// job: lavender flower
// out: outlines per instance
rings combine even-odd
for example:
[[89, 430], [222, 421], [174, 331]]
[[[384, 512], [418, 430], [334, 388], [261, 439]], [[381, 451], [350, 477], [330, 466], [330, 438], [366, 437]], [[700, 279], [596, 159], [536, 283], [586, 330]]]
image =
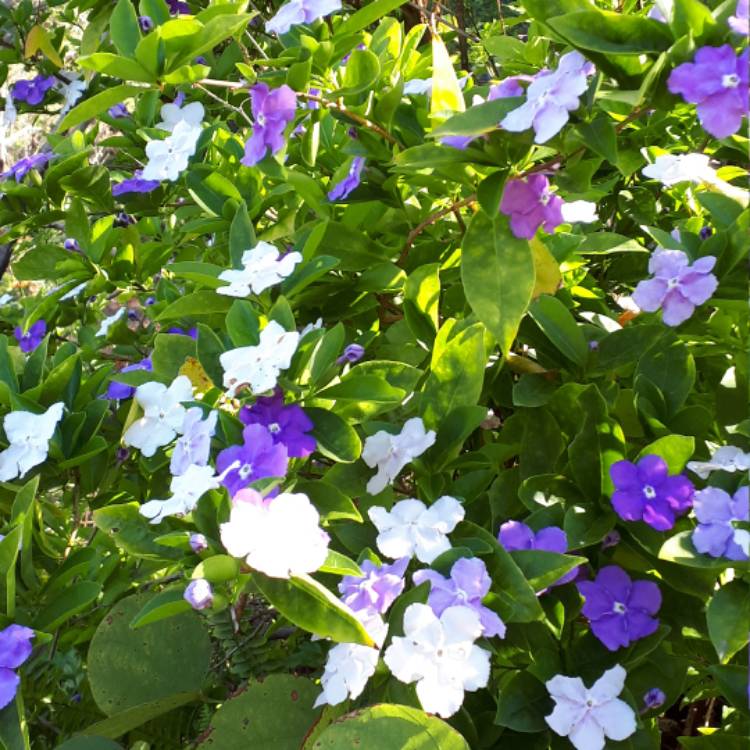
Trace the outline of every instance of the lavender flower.
[[591, 631], [608, 650], [615, 651], [651, 634], [658, 630], [659, 622], [654, 616], [661, 606], [661, 594], [657, 585], [650, 581], [632, 581], [625, 571], [617, 565], [602, 567], [594, 581], [581, 581], [577, 584], [580, 594], [586, 598], [581, 612], [589, 619]]
[[187, 2], [180, 0], [166, 0], [171, 15], [184, 14], [191, 14], [191, 9]]
[[285, 84], [271, 92], [265, 83], [258, 83], [250, 88], [254, 123], [252, 133], [245, 145], [245, 153], [241, 163], [246, 166], [254, 166], [268, 154], [274, 155], [284, 147], [284, 130], [294, 118], [297, 103], [295, 92]]
[[191, 407], [186, 411], [181, 431], [181, 435], [176, 442], [170, 463], [170, 472], [175, 476], [183, 475], [193, 465], [204, 466], [208, 463], [211, 439], [215, 431], [218, 415], [218, 411], [211, 411], [204, 421], [203, 412], [199, 407]]
[[[564, 554], [568, 551], [568, 541], [566, 533], [559, 527], [551, 526], [543, 528], [536, 533], [527, 525], [521, 522], [511, 520], [502, 524], [499, 531], [498, 540], [507, 551], [530, 550], [539, 550]], [[556, 586], [565, 584], [575, 579], [580, 569], [577, 567], [565, 574], [550, 586]]]
[[364, 560], [360, 566], [364, 576], [344, 576], [338, 586], [343, 602], [356, 612], [363, 612], [368, 617], [386, 612], [393, 602], [402, 592], [405, 586], [404, 576], [410, 557], [403, 557], [390, 564], [375, 565], [371, 560]]
[[197, 554], [208, 549], [208, 543], [207, 539], [204, 534], [198, 533], [190, 534], [189, 543], [192, 551]]
[[289, 457], [303, 458], [311, 454], [317, 446], [315, 438], [308, 434], [315, 426], [299, 405], [295, 404], [284, 405], [283, 392], [277, 388], [273, 397], [259, 397], [251, 407], [244, 406], [240, 411], [239, 418], [246, 425], [256, 424], [265, 427], [271, 435], [274, 443], [285, 446]]
[[32, 650], [31, 641], [34, 637], [34, 631], [29, 628], [15, 624], [12, 624], [0, 631], [0, 710], [8, 705], [14, 698], [21, 680], [14, 670], [26, 661], [30, 655]]
[[694, 510], [698, 523], [692, 534], [692, 542], [698, 552], [718, 558], [723, 557], [732, 560], [750, 560], [750, 531], [736, 526], [738, 522], [750, 523], [750, 506], [748, 485], [739, 488], [733, 497], [719, 487], [708, 487], [696, 493], [694, 500]]
[[614, 547], [618, 545], [621, 540], [621, 536], [619, 532], [615, 529], [614, 529], [607, 533], [602, 541], [601, 545], [602, 549], [606, 549]]
[[662, 706], [666, 699], [666, 694], [660, 689], [655, 687], [648, 690], [643, 697], [643, 712], [644, 712], [656, 709]]
[[353, 343], [345, 347], [341, 355], [337, 358], [336, 363], [341, 365], [347, 362], [351, 363], [355, 363], [361, 359], [365, 353], [365, 348], [359, 344]]
[[204, 579], [195, 579], [189, 583], [184, 592], [183, 597], [194, 609], [199, 610], [210, 608], [213, 604], [214, 599], [212, 587], [208, 581]]
[[475, 611], [479, 617], [485, 637], [499, 636], [504, 638], [506, 626], [496, 613], [482, 604], [482, 600], [489, 592], [491, 581], [483, 561], [478, 558], [460, 558], [452, 566], [449, 579], [432, 570], [420, 570], [414, 573], [413, 579], [416, 586], [428, 580], [431, 585], [428, 604], [438, 618], [447, 608], [457, 606], [466, 607]]
[[16, 100], [25, 102], [30, 105], [39, 105], [44, 99], [48, 90], [55, 86], [56, 80], [54, 76], [47, 76], [37, 75], [34, 79], [17, 81], [11, 88], [11, 96]]
[[716, 262], [715, 256], [703, 256], [690, 265], [687, 255], [679, 250], [660, 250], [651, 255], [648, 268], [653, 277], [639, 282], [632, 296], [638, 307], [647, 312], [654, 312], [661, 307], [663, 323], [675, 327], [690, 318], [697, 306], [706, 302], [714, 293], [718, 285], [718, 280], [711, 272]]
[[64, 249], [73, 252], [80, 252], [80, 246], [77, 240], [73, 238], [65, 238], [63, 245]]
[[13, 177], [17, 182], [21, 182], [26, 175], [33, 169], [40, 170], [52, 159], [53, 155], [49, 152], [44, 152], [23, 158], [17, 162], [8, 170], [0, 175], [0, 179], [6, 179]]
[[495, 100], [523, 96], [524, 90], [518, 81], [526, 79], [525, 77], [517, 76], [512, 76], [504, 79], [493, 85], [488, 92], [487, 101], [491, 101]]
[[116, 119], [128, 117], [130, 113], [124, 103], [119, 103], [107, 109], [109, 116]]
[[138, 17], [138, 23], [140, 28], [143, 33], [147, 33], [154, 29], [154, 25], [153, 21], [150, 16], [144, 15]]
[[750, 0], [738, 0], [734, 15], [728, 17], [728, 23], [731, 30], [736, 33], [747, 37], [750, 32]]
[[353, 159], [345, 178], [334, 185], [334, 186], [328, 193], [328, 198], [331, 202], [346, 199], [360, 184], [361, 174], [365, 164], [365, 157], [356, 156]]
[[280, 8], [271, 20], [267, 22], [265, 28], [269, 33], [284, 34], [288, 32], [292, 26], [304, 23], [308, 24], [341, 9], [342, 5], [341, 0], [290, 0]]
[[171, 334], [187, 336], [197, 341], [198, 335], [198, 330], [196, 326], [193, 326], [188, 329], [184, 329], [180, 327], [175, 326], [168, 328], [167, 333]]
[[259, 424], [249, 424], [243, 431], [244, 444], [230, 447], [220, 452], [216, 460], [217, 472], [223, 475], [222, 484], [227, 487], [231, 496], [235, 495], [239, 490], [248, 486], [251, 482], [270, 477], [285, 477], [288, 464], [288, 452], [285, 446], [274, 442], [272, 433], [265, 427]]
[[[320, 109], [320, 102], [310, 99], [308, 100], [306, 105], [307, 109], [312, 110], [316, 110]], [[321, 93], [320, 89], [313, 87], [311, 87], [308, 92], [312, 96], [316, 97], [320, 97]]]
[[749, 53], [747, 49], [737, 56], [730, 44], [720, 47], [703, 47], [697, 51], [693, 62], [680, 65], [671, 72], [667, 85], [672, 93], [681, 95], [685, 101], [696, 105], [698, 118], [705, 131], [717, 138], [724, 138], [737, 132], [740, 128], [742, 119], [747, 112], [749, 103], [748, 86], [748, 67]]
[[460, 150], [465, 150], [475, 137], [472, 135], [465, 136], [459, 135], [448, 135], [440, 138], [439, 141], [441, 145], [445, 145]]
[[510, 228], [517, 238], [532, 239], [541, 225], [546, 232], [553, 232], [556, 227], [563, 223], [562, 209], [563, 203], [562, 199], [550, 191], [550, 184], [546, 176], [539, 174], [532, 174], [526, 179], [511, 179], [506, 183], [499, 210], [510, 217]]
[[[122, 400], [130, 398], [135, 394], [136, 387], [127, 384], [111, 381], [105, 395], [107, 399]], [[124, 367], [119, 371], [123, 373], [141, 370], [152, 372], [152, 363], [149, 356], [138, 362]]]
[[47, 325], [45, 320], [41, 319], [31, 325], [27, 332], [24, 334], [22, 328], [19, 326], [14, 329], [14, 335], [22, 352], [27, 353], [34, 351], [45, 337], [47, 330]]
[[112, 187], [112, 195], [115, 197], [125, 194], [132, 193], [146, 193], [151, 192], [160, 186], [160, 181], [143, 179], [141, 171], [137, 170], [131, 178], [126, 179]]

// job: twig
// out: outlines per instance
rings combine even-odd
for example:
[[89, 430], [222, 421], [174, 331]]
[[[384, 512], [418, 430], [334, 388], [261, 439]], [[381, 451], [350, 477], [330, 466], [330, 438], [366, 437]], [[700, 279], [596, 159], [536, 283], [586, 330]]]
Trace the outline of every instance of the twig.
[[199, 83], [201, 82], [197, 82], [192, 85], [197, 87], [210, 97], [224, 106], [234, 111], [243, 117], [248, 124], [253, 125], [253, 121], [248, 116], [242, 109], [227, 102]]

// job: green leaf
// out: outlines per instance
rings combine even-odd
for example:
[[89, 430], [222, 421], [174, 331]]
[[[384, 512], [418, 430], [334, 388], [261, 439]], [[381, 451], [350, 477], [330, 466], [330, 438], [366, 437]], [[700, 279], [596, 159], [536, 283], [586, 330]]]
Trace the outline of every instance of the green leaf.
[[35, 621], [35, 628], [40, 630], [53, 631], [73, 616], [83, 611], [98, 598], [101, 591], [101, 584], [91, 581], [78, 581], [67, 588], [40, 612]]
[[308, 480], [297, 482], [294, 488], [295, 492], [301, 492], [307, 495], [319, 513], [324, 524], [334, 521], [348, 520], [362, 523], [362, 517], [352, 500], [336, 486], [323, 480], [308, 481]]
[[434, 127], [450, 117], [456, 112], [464, 112], [465, 106], [463, 95], [449, 53], [444, 43], [437, 33], [432, 33], [432, 91], [430, 103], [430, 118]]
[[232, 303], [226, 318], [226, 329], [235, 347], [254, 346], [258, 344], [259, 340], [260, 321], [258, 315], [250, 301], [236, 299]]
[[170, 70], [173, 70], [191, 62], [198, 56], [210, 51], [220, 43], [244, 30], [251, 19], [252, 14], [223, 14], [211, 18], [195, 35], [190, 37], [190, 43], [175, 59], [171, 61]]
[[373, 375], [360, 375], [356, 374], [353, 376], [349, 375], [336, 384], [328, 387], [316, 394], [316, 398], [335, 400], [349, 400], [380, 403], [401, 402], [407, 394], [403, 389], [393, 387], [384, 378]]
[[577, 324], [567, 307], [558, 298], [548, 295], [542, 295], [530, 305], [529, 312], [531, 316], [547, 337], [564, 356], [580, 367], [584, 366], [588, 360], [589, 352], [588, 345], [582, 330]]
[[108, 88], [85, 100], [69, 111], [60, 124], [59, 129], [65, 130], [95, 117], [110, 107], [142, 92], [144, 88], [124, 84]]
[[355, 49], [351, 54], [345, 66], [342, 84], [341, 88], [334, 92], [335, 96], [350, 96], [372, 89], [380, 74], [380, 63], [377, 56], [372, 52], [368, 50]]
[[257, 243], [256, 237], [253, 225], [249, 217], [246, 203], [243, 200], [238, 207], [230, 226], [229, 239], [229, 243], [230, 257], [233, 267], [240, 268], [242, 265], [241, 259], [244, 252], [253, 248]]
[[194, 317], [215, 314], [222, 314], [228, 312], [234, 301], [231, 297], [220, 295], [213, 291], [204, 290], [191, 293], [179, 298], [170, 304], [157, 316], [157, 321], [170, 320], [187, 317]]
[[548, 728], [544, 717], [549, 714], [554, 705], [543, 683], [527, 671], [518, 671], [502, 683], [497, 702], [498, 706], [494, 723], [518, 732], [529, 733], [540, 732]]
[[597, 116], [592, 122], [581, 124], [578, 129], [583, 137], [583, 141], [585, 145], [599, 155], [606, 159], [612, 164], [616, 165], [618, 159], [617, 136], [613, 122], [606, 114]]
[[377, 20], [387, 15], [404, 4], [407, 0], [376, 0], [368, 3], [346, 19], [336, 30], [335, 37], [342, 38], [346, 36], [357, 32], [365, 28]]
[[320, 568], [320, 572], [343, 576], [358, 576], [360, 577], [364, 575], [359, 567], [355, 562], [345, 555], [334, 550], [329, 550], [327, 557], [324, 563]]
[[169, 617], [191, 610], [191, 605], [184, 599], [184, 585], [177, 588], [173, 588], [162, 591], [150, 598], [130, 622], [130, 628], [134, 630]]
[[484, 102], [473, 106], [468, 110], [454, 115], [432, 131], [432, 137], [436, 138], [451, 135], [477, 136], [497, 129], [500, 122], [508, 113], [519, 106], [523, 100], [519, 97], [511, 97]]
[[747, 645], [749, 632], [748, 625], [750, 621], [750, 586], [739, 578], [723, 585], [713, 596], [708, 605], [706, 613], [709, 636], [722, 663], [728, 663], [733, 656]]
[[521, 550], [511, 552], [511, 556], [521, 570], [531, 586], [537, 592], [541, 592], [557, 581], [567, 573], [580, 565], [586, 564], [588, 558], [539, 550]]
[[597, 371], [610, 371], [629, 364], [633, 364], [665, 333], [662, 325], [630, 325], [620, 330], [614, 331], [601, 340], [595, 355], [595, 366]]
[[[638, 363], [634, 377], [642, 376], [651, 384], [656, 387], [663, 396], [670, 415], [675, 414], [684, 404], [693, 387], [696, 377], [695, 362], [686, 345], [670, 332], [643, 354]], [[647, 393], [637, 380], [633, 380], [636, 393]]]
[[193, 571], [191, 579], [205, 579], [212, 583], [219, 583], [234, 580], [238, 575], [240, 570], [239, 561], [228, 555], [221, 554], [212, 556], [201, 561]]
[[666, 540], [662, 545], [658, 554], [659, 559], [690, 567], [710, 569], [723, 569], [729, 567], [735, 567], [737, 563], [725, 558], [716, 558], [697, 552], [691, 540], [692, 531], [683, 531]]
[[667, 464], [672, 475], [682, 472], [695, 450], [695, 439], [689, 436], [677, 435], [668, 435], [657, 440], [646, 446], [638, 453], [637, 460], [647, 455], [655, 454], [661, 456]]
[[110, 19], [110, 37], [115, 47], [120, 54], [129, 57], [133, 57], [137, 46], [141, 38], [141, 34], [135, 9], [130, 0], [118, 0]]
[[272, 578], [254, 570], [252, 577], [259, 590], [277, 610], [294, 624], [301, 628], [324, 638], [332, 638], [335, 642], [354, 643], [373, 647], [373, 642], [364, 627], [351, 610], [338, 599], [326, 588], [308, 575], [293, 576], [289, 579]]
[[496, 338], [504, 354], [510, 351], [521, 321], [530, 303], [535, 280], [534, 259], [528, 243], [513, 236], [508, 229], [507, 221], [501, 216], [492, 220], [483, 212], [478, 212], [472, 219], [462, 244], [461, 261], [461, 271], [465, 294], [472, 309], [479, 319]]
[[155, 81], [155, 77], [138, 63], [130, 58], [110, 53], [96, 53], [79, 58], [77, 62], [81, 67], [105, 74], [119, 79], [151, 83]]
[[318, 450], [324, 455], [336, 461], [350, 463], [358, 459], [361, 453], [361, 441], [355, 430], [343, 419], [329, 410], [306, 406], [305, 411], [308, 417], [313, 421], [314, 427], [311, 433], [318, 443]]
[[122, 746], [115, 742], [100, 736], [76, 736], [60, 745], [55, 748], [55, 750], [122, 750]]

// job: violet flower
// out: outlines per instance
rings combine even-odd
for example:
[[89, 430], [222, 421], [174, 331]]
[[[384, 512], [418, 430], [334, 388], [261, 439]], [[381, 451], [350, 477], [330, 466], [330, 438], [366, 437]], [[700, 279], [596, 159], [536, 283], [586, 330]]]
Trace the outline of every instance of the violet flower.
[[510, 227], [515, 237], [532, 240], [539, 227], [550, 233], [564, 221], [562, 214], [563, 201], [560, 197], [550, 191], [550, 184], [546, 176], [539, 174], [532, 174], [526, 179], [510, 179], [505, 186], [499, 210], [510, 217]]
[[347, 362], [351, 363], [355, 363], [361, 359], [365, 353], [365, 348], [359, 344], [353, 343], [345, 347], [341, 355], [337, 358], [336, 363], [341, 365]]
[[410, 557], [403, 557], [390, 564], [383, 564], [379, 566], [368, 560], [364, 560], [360, 566], [364, 576], [344, 576], [338, 586], [343, 602], [356, 612], [362, 612], [368, 617], [385, 613], [391, 605], [404, 589], [405, 581], [403, 577], [409, 562]]
[[266, 31], [270, 33], [283, 34], [287, 33], [293, 25], [309, 24], [342, 8], [342, 0], [288, 0], [265, 25]]
[[694, 499], [694, 510], [698, 523], [692, 534], [692, 542], [698, 552], [717, 558], [725, 558], [738, 561], [750, 559], [750, 531], [744, 528], [740, 528], [735, 524], [750, 522], [750, 492], [747, 485], [739, 488], [733, 497], [719, 487], [708, 487], [696, 493]]
[[586, 599], [581, 612], [589, 620], [591, 631], [608, 650], [615, 651], [655, 632], [659, 626], [659, 621], [654, 617], [661, 605], [661, 594], [657, 584], [644, 580], [632, 581], [625, 571], [617, 565], [602, 567], [594, 581], [581, 581], [577, 583], [580, 594]]
[[166, 0], [169, 9], [170, 15], [187, 14], [187, 15], [191, 14], [191, 9], [187, 2], [183, 2], [182, 0]]
[[114, 105], [108, 109], [108, 115], [111, 117], [116, 119], [128, 117], [130, 113], [124, 103], [119, 103]]
[[63, 246], [65, 250], [73, 252], [80, 252], [80, 246], [77, 240], [73, 238], [66, 238], [64, 241]]
[[274, 443], [285, 446], [289, 457], [298, 458], [303, 458], [309, 455], [316, 449], [317, 445], [315, 438], [308, 434], [314, 427], [313, 423], [298, 404], [285, 405], [283, 394], [278, 388], [272, 397], [259, 397], [251, 407], [243, 406], [238, 417], [246, 425], [256, 424], [265, 427], [271, 435]]
[[[311, 99], [307, 101], [306, 108], [310, 110], [316, 110], [320, 109], [320, 102]], [[311, 87], [308, 92], [311, 96], [320, 97], [321, 91], [319, 88]]]
[[16, 182], [21, 182], [28, 173], [32, 170], [42, 170], [53, 157], [52, 152], [44, 152], [23, 158], [10, 167], [10, 169], [0, 175], [0, 179], [7, 179], [13, 176]]
[[39, 105], [44, 99], [48, 90], [55, 86], [56, 80], [54, 76], [46, 76], [38, 75], [34, 78], [29, 80], [21, 80], [16, 82], [11, 89], [11, 95], [15, 100], [22, 101], [30, 105]]
[[0, 710], [8, 705], [15, 697], [21, 679], [14, 670], [26, 661], [32, 652], [31, 640], [35, 637], [34, 630], [16, 624], [12, 624], [0, 631]]
[[612, 504], [615, 511], [624, 521], [643, 521], [658, 531], [665, 531], [674, 527], [676, 517], [685, 513], [692, 505], [694, 490], [692, 482], [682, 474], [669, 476], [667, 463], [659, 455], [647, 455], [640, 459], [637, 464], [624, 460], [614, 463], [610, 468], [610, 475], [615, 486], [615, 491], [612, 496]]
[[271, 91], [265, 83], [259, 83], [251, 87], [251, 103], [254, 122], [251, 136], [245, 144], [245, 154], [240, 163], [246, 166], [253, 166], [263, 159], [268, 153], [275, 154], [285, 146], [284, 132], [288, 124], [294, 119], [297, 102], [295, 92], [285, 84]]
[[717, 138], [724, 138], [738, 132], [749, 105], [748, 82], [748, 67], [749, 53], [747, 49], [738, 56], [729, 44], [718, 47], [703, 46], [697, 51], [693, 62], [681, 64], [673, 70], [667, 82], [670, 92], [681, 95], [685, 101], [696, 105], [698, 118], [705, 131]]
[[431, 585], [428, 604], [438, 618], [447, 608], [456, 606], [466, 607], [475, 611], [479, 617], [485, 637], [499, 636], [504, 637], [507, 627], [496, 613], [482, 604], [483, 599], [489, 591], [491, 582], [484, 562], [478, 558], [460, 558], [453, 565], [450, 572], [450, 578], [445, 578], [434, 570], [420, 570], [414, 573], [413, 579], [416, 586], [428, 580]]
[[365, 164], [365, 158], [357, 155], [353, 159], [345, 178], [334, 185], [334, 186], [328, 193], [328, 198], [331, 202], [346, 199], [360, 184], [361, 174]]
[[140, 28], [143, 33], [147, 33], [154, 29], [154, 25], [153, 21], [150, 16], [144, 15], [138, 17], [138, 23]]
[[285, 446], [274, 442], [272, 433], [261, 424], [249, 424], [243, 431], [243, 445], [235, 445], [223, 450], [218, 455], [216, 461], [217, 472], [225, 477], [221, 480], [232, 496], [252, 482], [269, 477], [285, 477], [288, 464], [288, 452]]
[[[544, 527], [535, 533], [529, 526], [522, 522], [511, 520], [502, 524], [498, 534], [498, 540], [506, 551], [537, 550], [565, 554], [568, 550], [568, 539], [564, 530], [555, 526]], [[549, 587], [563, 585], [573, 580], [578, 576], [579, 566], [566, 573], [559, 579], [550, 585]]]
[[14, 330], [14, 335], [22, 352], [27, 353], [33, 352], [39, 345], [45, 337], [47, 330], [47, 325], [45, 319], [41, 319], [33, 323], [24, 335], [23, 330], [19, 325]]
[[171, 334], [187, 336], [197, 341], [198, 335], [198, 330], [196, 326], [193, 326], [188, 329], [184, 329], [180, 327], [175, 326], [168, 328], [167, 333]]
[[184, 474], [191, 465], [204, 466], [208, 463], [211, 439], [214, 434], [218, 417], [218, 411], [211, 411], [205, 419], [203, 419], [203, 410], [198, 407], [191, 407], [186, 411], [181, 431], [181, 436], [177, 439], [170, 463], [170, 471], [172, 475], [177, 476]]
[[644, 712], [656, 709], [662, 706], [666, 699], [666, 694], [660, 689], [655, 687], [648, 690], [643, 697], [643, 708], [642, 712]]
[[738, 0], [734, 15], [728, 17], [728, 25], [733, 32], [747, 37], [750, 32], [750, 0]]
[[200, 533], [192, 533], [189, 538], [189, 545], [192, 551], [197, 554], [208, 549], [208, 541], [204, 534]]
[[160, 186], [160, 181], [143, 179], [141, 171], [139, 170], [134, 173], [133, 178], [128, 178], [117, 184], [112, 186], [112, 195], [115, 197], [125, 194], [132, 193], [146, 193], [151, 192]]
[[209, 582], [204, 579], [194, 579], [188, 584], [184, 592], [183, 597], [191, 606], [194, 610], [201, 610], [209, 608], [213, 605], [214, 598], [212, 588]]
[[[130, 398], [135, 394], [136, 387], [115, 381], [111, 381], [108, 386], [105, 396], [107, 399], [122, 400]], [[152, 372], [152, 363], [150, 357], [146, 357], [139, 362], [124, 367], [119, 371], [123, 373], [140, 370]]]
[[448, 135], [440, 138], [439, 141], [441, 145], [445, 145], [460, 150], [465, 150], [474, 139], [477, 136], [469, 135], [465, 136], [459, 135]]
[[690, 318], [697, 306], [706, 302], [714, 293], [718, 285], [718, 279], [711, 272], [716, 262], [715, 256], [703, 256], [690, 265], [687, 255], [682, 250], [660, 250], [651, 255], [648, 268], [653, 278], [640, 281], [631, 296], [638, 307], [647, 312], [654, 312], [661, 307], [663, 323], [675, 327]]

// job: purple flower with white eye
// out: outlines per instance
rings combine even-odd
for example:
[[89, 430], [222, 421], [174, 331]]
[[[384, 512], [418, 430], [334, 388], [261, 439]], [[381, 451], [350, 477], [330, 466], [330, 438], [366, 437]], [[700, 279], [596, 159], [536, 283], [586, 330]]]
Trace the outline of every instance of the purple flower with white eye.
[[47, 76], [37, 75], [34, 79], [17, 81], [11, 88], [11, 94], [12, 98], [18, 101], [22, 101], [32, 106], [40, 104], [44, 99], [48, 90], [55, 86], [56, 80], [54, 76]]
[[505, 185], [499, 210], [510, 217], [510, 227], [515, 237], [532, 240], [540, 226], [550, 233], [564, 221], [562, 214], [563, 201], [560, 197], [550, 191], [550, 183], [546, 176], [539, 174], [533, 174], [525, 179], [510, 179]]
[[176, 476], [184, 474], [191, 465], [206, 466], [209, 458], [211, 438], [214, 434], [218, 417], [218, 412], [212, 410], [204, 420], [203, 411], [200, 407], [191, 407], [186, 412], [181, 430], [181, 436], [177, 439], [170, 463], [170, 472]]
[[659, 250], [650, 257], [648, 269], [653, 278], [640, 281], [633, 293], [632, 298], [639, 308], [647, 312], [654, 312], [661, 307], [663, 322], [670, 326], [677, 326], [690, 318], [696, 307], [709, 300], [718, 286], [718, 279], [711, 272], [716, 262], [715, 256], [703, 256], [690, 265], [687, 255], [682, 250]]
[[670, 92], [681, 95], [686, 102], [696, 104], [697, 117], [705, 131], [717, 138], [725, 138], [737, 132], [749, 106], [748, 83], [748, 65], [749, 53], [747, 49], [738, 56], [729, 44], [718, 47], [705, 46], [697, 51], [693, 62], [681, 64], [672, 71], [667, 83]]
[[10, 167], [10, 169], [0, 175], [0, 179], [6, 179], [13, 177], [16, 182], [21, 182], [28, 173], [32, 170], [42, 170], [53, 157], [52, 152], [43, 152], [27, 157], [23, 158]]
[[737, 523], [750, 522], [750, 492], [747, 485], [739, 488], [733, 497], [719, 487], [707, 487], [695, 494], [693, 507], [698, 523], [692, 534], [692, 542], [698, 552], [717, 558], [723, 557], [732, 560], [740, 561], [750, 559], [750, 531], [736, 526]]
[[245, 166], [253, 166], [262, 160], [268, 153], [275, 154], [285, 146], [284, 132], [288, 124], [294, 119], [297, 102], [295, 92], [285, 84], [271, 91], [265, 83], [258, 83], [251, 87], [251, 104], [254, 121], [252, 133], [245, 145], [245, 152], [241, 162]]
[[128, 178], [117, 184], [112, 186], [112, 195], [115, 197], [125, 194], [132, 193], [146, 193], [151, 192], [160, 186], [160, 181], [143, 179], [140, 169], [134, 173], [133, 178]]
[[196, 610], [201, 610], [209, 608], [213, 605], [214, 598], [212, 588], [209, 582], [204, 579], [195, 579], [190, 582], [186, 588], [183, 595], [184, 599]]
[[612, 504], [615, 511], [624, 521], [643, 521], [660, 532], [673, 528], [676, 517], [687, 512], [693, 503], [694, 486], [688, 478], [681, 474], [670, 476], [668, 467], [664, 459], [657, 455], [646, 455], [635, 464], [626, 460], [617, 461], [610, 468], [610, 475], [615, 486], [615, 490], [612, 496]]
[[648, 690], [643, 696], [643, 706], [642, 713], [656, 709], [662, 706], [666, 700], [666, 694], [660, 689], [655, 687]]
[[632, 581], [625, 571], [617, 565], [602, 567], [594, 581], [580, 581], [577, 585], [580, 593], [585, 599], [582, 609], [583, 615], [588, 618], [591, 630], [598, 640], [610, 651], [615, 651], [622, 647], [627, 647], [632, 642], [648, 636], [655, 632], [659, 626], [659, 621], [654, 616], [659, 611], [661, 604], [661, 594], [657, 584], [644, 580]]
[[232, 496], [252, 482], [265, 478], [276, 477], [282, 478], [286, 475], [288, 464], [288, 454], [286, 446], [274, 442], [272, 433], [261, 424], [251, 424], [243, 429], [243, 444], [229, 447], [218, 454], [216, 461], [217, 472], [223, 476], [222, 482]]
[[353, 343], [345, 347], [341, 355], [337, 358], [336, 363], [341, 365], [347, 362], [351, 363], [355, 363], [361, 359], [365, 353], [365, 348], [359, 344]]
[[14, 335], [22, 352], [27, 353], [33, 352], [39, 345], [45, 337], [47, 330], [47, 325], [45, 320], [41, 319], [31, 325], [27, 332], [23, 334], [23, 329], [19, 326], [14, 329]]
[[12, 624], [0, 631], [0, 710], [8, 705], [14, 698], [21, 680], [14, 670], [26, 661], [32, 652], [31, 640], [35, 635], [33, 629], [15, 624]]
[[272, 19], [267, 22], [265, 27], [267, 32], [281, 35], [287, 33], [293, 25], [309, 24], [342, 8], [341, 0], [290, 0], [279, 9]]
[[403, 592], [405, 585], [404, 574], [409, 562], [410, 557], [403, 557], [390, 564], [383, 564], [379, 566], [368, 560], [364, 560], [360, 566], [364, 576], [344, 576], [338, 586], [343, 602], [356, 612], [364, 612], [368, 617], [385, 613], [398, 596]]
[[108, 115], [114, 119], [118, 119], [128, 117], [130, 113], [124, 103], [119, 103], [114, 105], [108, 109]]
[[738, 0], [734, 15], [728, 17], [728, 24], [731, 30], [735, 33], [746, 36], [750, 33], [750, 0]]
[[[564, 554], [568, 551], [568, 539], [564, 530], [555, 526], [544, 527], [535, 533], [529, 526], [522, 522], [510, 520], [502, 524], [498, 534], [498, 540], [507, 552], [523, 550], [539, 550]], [[566, 573], [559, 579], [549, 586], [556, 586], [565, 584], [577, 578], [579, 566]]]
[[256, 424], [265, 427], [271, 435], [274, 443], [285, 446], [289, 457], [303, 458], [311, 454], [317, 446], [315, 438], [308, 434], [315, 426], [299, 404], [285, 405], [283, 393], [278, 388], [272, 397], [259, 397], [251, 407], [243, 406], [238, 417], [246, 425]]
[[201, 533], [192, 533], [189, 538], [189, 545], [192, 551], [197, 554], [208, 549], [208, 542], [206, 537]]
[[[120, 400], [131, 398], [135, 393], [136, 387], [115, 381], [111, 381], [106, 392], [105, 397], [109, 399]], [[151, 372], [153, 368], [150, 357], [147, 357], [139, 362], [124, 367], [119, 371], [123, 373], [141, 370]]]
[[328, 198], [331, 202], [346, 199], [360, 184], [361, 174], [365, 164], [365, 157], [356, 156], [353, 159], [345, 178], [334, 185], [334, 186], [328, 193]]
[[417, 585], [429, 580], [431, 586], [428, 604], [438, 618], [449, 607], [459, 606], [468, 607], [477, 613], [483, 630], [481, 634], [485, 637], [499, 636], [503, 639], [507, 627], [496, 613], [483, 605], [482, 601], [489, 591], [491, 582], [484, 562], [478, 558], [460, 558], [452, 566], [449, 579], [444, 577], [435, 571], [429, 570], [419, 570], [413, 574], [413, 581]]

